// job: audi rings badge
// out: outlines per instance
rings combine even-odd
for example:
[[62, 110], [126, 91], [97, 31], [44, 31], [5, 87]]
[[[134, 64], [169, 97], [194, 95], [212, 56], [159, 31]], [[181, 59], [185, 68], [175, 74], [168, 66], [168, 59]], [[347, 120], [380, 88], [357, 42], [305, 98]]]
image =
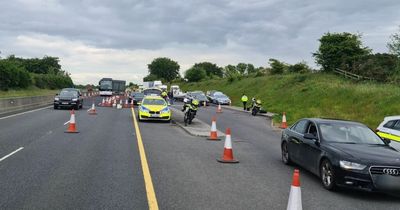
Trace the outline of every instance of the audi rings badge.
[[395, 176], [399, 176], [400, 174], [400, 169], [389, 168], [385, 168], [384, 170], [383, 168], [383, 174], [385, 174]]

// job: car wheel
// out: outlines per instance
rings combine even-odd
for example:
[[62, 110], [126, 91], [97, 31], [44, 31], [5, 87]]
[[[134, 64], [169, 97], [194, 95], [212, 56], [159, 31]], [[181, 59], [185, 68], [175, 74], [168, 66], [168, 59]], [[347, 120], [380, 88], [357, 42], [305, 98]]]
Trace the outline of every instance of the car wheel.
[[291, 161], [289, 153], [288, 147], [286, 142], [283, 142], [281, 148], [282, 160], [284, 164], [289, 165], [291, 164]]
[[320, 169], [320, 174], [321, 182], [324, 188], [328, 190], [334, 190], [335, 186], [336, 186], [335, 179], [335, 175], [334, 170], [330, 161], [326, 159], [325, 159], [321, 162]]
[[79, 105], [76, 105], [72, 107], [74, 108], [72, 109], [79, 110]]
[[56, 105], [54, 105], [54, 109], [58, 109], [58, 106]]

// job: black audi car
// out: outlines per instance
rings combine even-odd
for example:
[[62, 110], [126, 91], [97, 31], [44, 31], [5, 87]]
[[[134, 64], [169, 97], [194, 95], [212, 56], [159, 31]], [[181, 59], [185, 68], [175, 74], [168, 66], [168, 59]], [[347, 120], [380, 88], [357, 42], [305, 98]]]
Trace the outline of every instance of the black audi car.
[[65, 107], [77, 110], [83, 107], [83, 100], [81, 92], [77, 89], [73, 88], [63, 88], [60, 93], [55, 96], [54, 101], [54, 109], [59, 109], [57, 108]]
[[389, 145], [390, 141], [383, 140], [369, 128], [362, 123], [340, 120], [308, 118], [300, 120], [290, 127], [284, 130], [282, 134], [281, 144], [282, 160], [285, 164], [295, 163], [315, 174], [319, 177], [324, 188], [332, 190], [339, 186], [342, 187], [347, 187], [369, 191], [376, 191], [394, 193], [400, 192], [400, 152]]

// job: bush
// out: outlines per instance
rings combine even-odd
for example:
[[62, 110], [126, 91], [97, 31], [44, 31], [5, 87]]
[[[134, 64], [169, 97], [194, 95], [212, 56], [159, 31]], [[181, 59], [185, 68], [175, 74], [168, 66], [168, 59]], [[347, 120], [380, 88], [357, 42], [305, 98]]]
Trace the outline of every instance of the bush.
[[6, 60], [0, 60], [0, 89], [4, 90], [8, 90], [10, 88], [25, 88], [31, 85], [32, 82], [29, 74], [26, 70], [21, 67], [20, 67], [13, 63]]
[[72, 82], [71, 78], [65, 75], [42, 74], [33, 74], [34, 81], [35, 85], [36, 86], [43, 89], [45, 88], [54, 89], [59, 89], [73, 86], [73, 82]]

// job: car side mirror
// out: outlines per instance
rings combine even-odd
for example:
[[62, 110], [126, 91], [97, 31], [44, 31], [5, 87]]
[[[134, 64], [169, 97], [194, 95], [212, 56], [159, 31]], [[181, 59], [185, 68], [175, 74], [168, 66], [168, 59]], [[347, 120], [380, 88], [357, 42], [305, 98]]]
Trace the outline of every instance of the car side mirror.
[[382, 139], [386, 145], [389, 145], [391, 142], [391, 140], [384, 138], [382, 138]]

